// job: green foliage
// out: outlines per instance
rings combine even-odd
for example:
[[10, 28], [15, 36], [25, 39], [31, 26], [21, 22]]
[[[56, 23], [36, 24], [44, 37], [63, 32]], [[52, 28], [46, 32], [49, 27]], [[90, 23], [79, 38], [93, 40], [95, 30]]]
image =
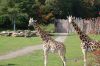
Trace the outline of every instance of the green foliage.
[[4, 15], [0, 16], [0, 27], [7, 29], [7, 28], [11, 28], [12, 23], [11, 22], [9, 19], [9, 15]]
[[[0, 19], [2, 16], [3, 15], [10, 15], [8, 16], [9, 18], [10, 19], [6, 18], [6, 17], [4, 18], [9, 20], [8, 21], [10, 20], [10, 22], [14, 23], [14, 21], [15, 21], [17, 25], [16, 29], [17, 27], [21, 29], [24, 28], [26, 28], [26, 25], [24, 25], [27, 24], [29, 17], [33, 17], [34, 19], [38, 19], [39, 21], [46, 24], [45, 22], [47, 21], [45, 20], [44, 20], [43, 16], [47, 16], [49, 12], [50, 14], [52, 11], [53, 15], [53, 18], [61, 18], [66, 18], [67, 15], [72, 15], [78, 17], [87, 18], [100, 16], [100, 15], [96, 13], [100, 11], [100, 0], [94, 0], [96, 1], [90, 0], [0, 0], [0, 17], [1, 15]], [[25, 16], [18, 16], [22, 14], [25, 14]], [[23, 22], [24, 19], [24, 24], [22, 23], [19, 22]], [[52, 18], [50, 19], [49, 20], [53, 19]], [[22, 27], [19, 26], [22, 25]], [[47, 22], [49, 23], [48, 20]], [[2, 28], [1, 25], [0, 27]], [[1, 22], [3, 20], [0, 21]]]
[[17, 16], [17, 18], [16, 22], [17, 20], [16, 25], [17, 29], [27, 29], [28, 27], [28, 18], [27, 14], [21, 14]]
[[42, 29], [48, 32], [53, 33], [55, 29], [54, 24], [50, 24], [48, 25], [41, 25]]
[[55, 5], [53, 7], [54, 9], [54, 13], [56, 18], [66, 18], [67, 15], [72, 14], [71, 7], [72, 9], [72, 1], [66, 0], [57, 0], [56, 4], [54, 1]]
[[34, 8], [35, 10], [35, 6], [37, 10], [37, 8], [35, 2], [35, 0], [26, 0], [24, 1], [19, 3], [19, 6], [18, 6], [21, 12], [26, 13], [30, 16], [32, 16], [34, 12], [38, 12], [37, 11], [33, 11]]

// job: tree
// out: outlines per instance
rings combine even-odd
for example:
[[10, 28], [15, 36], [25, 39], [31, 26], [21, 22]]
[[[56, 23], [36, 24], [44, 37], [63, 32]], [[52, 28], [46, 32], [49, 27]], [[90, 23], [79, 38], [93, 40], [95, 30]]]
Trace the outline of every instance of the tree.
[[[21, 23], [25, 20], [28, 19], [26, 18], [23, 20], [23, 19], [22, 20], [18, 18], [20, 18], [24, 17], [22, 18], [26, 17], [28, 16], [23, 14], [23, 13], [21, 13], [18, 6], [21, 1], [21, 0], [18, 1], [14, 0], [8, 0], [6, 4], [6, 6], [5, 4], [2, 8], [2, 13], [1, 14], [5, 16], [5, 15], [9, 15], [8, 16], [9, 19], [7, 20], [11, 20], [9, 21], [13, 23], [12, 24], [14, 31], [15, 31], [18, 26], [18, 23], [21, 22]], [[22, 24], [23, 28], [25, 27], [26, 29], [26, 25], [24, 24]], [[3, 17], [6, 19], [7, 17]], [[24, 15], [22, 17], [22, 14]], [[28, 20], [27, 22], [25, 21], [27, 24]], [[20, 30], [22, 28], [21, 26]], [[1, 22], [3, 22], [2, 20]], [[1, 16], [1, 18], [2, 18], [2, 17]], [[24, 26], [23, 27], [23, 25], [24, 25]]]
[[[30, 16], [28, 17], [33, 17], [31, 16], [35, 17], [36, 17], [37, 13], [38, 15], [38, 10], [39, 6], [38, 8], [39, 5], [35, 3], [35, 0], [25, 0], [19, 3], [19, 7], [21, 12], [26, 13]], [[34, 16], [34, 15], [35, 15], [36, 16]]]
[[8, 8], [8, 13], [13, 24], [13, 30], [16, 31], [16, 19], [18, 18], [16, 18], [18, 14], [18, 11], [19, 13], [17, 6], [16, 8], [16, 4], [14, 0], [8, 0], [8, 4], [7, 2]]
[[47, 7], [47, 11], [53, 10], [52, 11], [54, 12], [55, 18], [66, 18], [66, 15], [70, 14], [68, 13], [71, 12], [71, 5], [72, 5], [69, 0], [46, 0], [46, 2], [45, 2]]
[[[96, 14], [100, 11], [100, 0], [7, 0], [5, 1], [1, 0], [0, 9], [0, 20], [1, 20], [0, 22], [4, 22], [2, 20], [2, 16], [3, 18], [7, 18], [7, 20], [10, 20], [10, 22], [13, 22], [14, 25], [14, 22], [13, 21], [16, 21], [16, 28], [27, 28], [26, 26], [28, 22], [29, 17], [33, 17], [35, 19], [40, 20], [38, 21], [44, 24], [45, 22], [46, 26], [48, 22], [48, 24], [51, 23], [54, 18], [64, 18], [62, 19], [66, 18], [67, 15], [72, 15], [78, 17], [87, 18], [100, 16]], [[20, 25], [24, 27], [19, 27]], [[6, 15], [10, 15], [8, 16], [6, 17]], [[0, 24], [4, 24], [2, 23], [0, 23]], [[9, 17], [9, 19], [8, 18]]]

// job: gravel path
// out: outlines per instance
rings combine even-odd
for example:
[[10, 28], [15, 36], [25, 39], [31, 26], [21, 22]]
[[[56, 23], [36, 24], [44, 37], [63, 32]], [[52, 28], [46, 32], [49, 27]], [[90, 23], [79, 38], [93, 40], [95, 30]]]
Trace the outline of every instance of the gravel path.
[[[0, 56], [0, 60], [5, 60], [9, 59], [14, 58], [25, 55], [33, 52], [33, 51], [42, 49], [42, 44], [39, 44], [35, 46], [29, 46], [22, 49], [16, 50], [18, 51], [11, 52], [5, 55]], [[64, 42], [64, 41], [66, 37], [67, 36], [58, 36], [55, 40], [57, 41]]]

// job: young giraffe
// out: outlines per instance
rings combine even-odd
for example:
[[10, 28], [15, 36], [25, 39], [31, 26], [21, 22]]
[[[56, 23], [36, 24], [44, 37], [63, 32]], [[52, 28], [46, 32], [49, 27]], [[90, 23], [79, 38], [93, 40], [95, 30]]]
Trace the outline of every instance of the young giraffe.
[[84, 56], [84, 66], [87, 66], [87, 52], [93, 53], [94, 51], [99, 50], [100, 50], [100, 42], [98, 42], [93, 40], [87, 35], [83, 32], [81, 30], [76, 23], [75, 23], [73, 18], [71, 17], [73, 16], [69, 16], [68, 19], [70, 24], [71, 23], [79, 36], [79, 37], [81, 41], [81, 46], [82, 52]]
[[58, 53], [63, 63], [63, 66], [66, 66], [66, 59], [65, 55], [66, 53], [66, 49], [63, 43], [61, 42], [56, 41], [52, 38], [44, 31], [40, 28], [37, 22], [37, 20], [33, 20], [33, 18], [30, 18], [29, 22], [29, 26], [33, 26], [34, 27], [36, 31], [36, 35], [40, 37], [43, 41], [44, 45], [43, 43], [44, 57], [44, 66], [47, 66], [47, 64], [48, 52], [50, 51], [54, 53]]

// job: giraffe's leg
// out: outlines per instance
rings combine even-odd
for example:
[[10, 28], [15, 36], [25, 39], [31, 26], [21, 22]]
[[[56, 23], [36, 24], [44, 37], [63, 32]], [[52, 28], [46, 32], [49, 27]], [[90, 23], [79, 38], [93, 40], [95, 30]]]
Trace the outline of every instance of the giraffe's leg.
[[63, 63], [63, 66], [66, 66], [66, 60], [65, 53], [59, 52], [59, 55]]
[[47, 66], [47, 62], [48, 56], [48, 51], [46, 50], [44, 50], [44, 66]]
[[87, 66], [87, 53], [86, 49], [81, 48], [82, 50], [82, 52], [84, 56], [84, 66]]
[[63, 63], [63, 66], [66, 66], [66, 57], [64, 56], [60, 56], [61, 59]]

